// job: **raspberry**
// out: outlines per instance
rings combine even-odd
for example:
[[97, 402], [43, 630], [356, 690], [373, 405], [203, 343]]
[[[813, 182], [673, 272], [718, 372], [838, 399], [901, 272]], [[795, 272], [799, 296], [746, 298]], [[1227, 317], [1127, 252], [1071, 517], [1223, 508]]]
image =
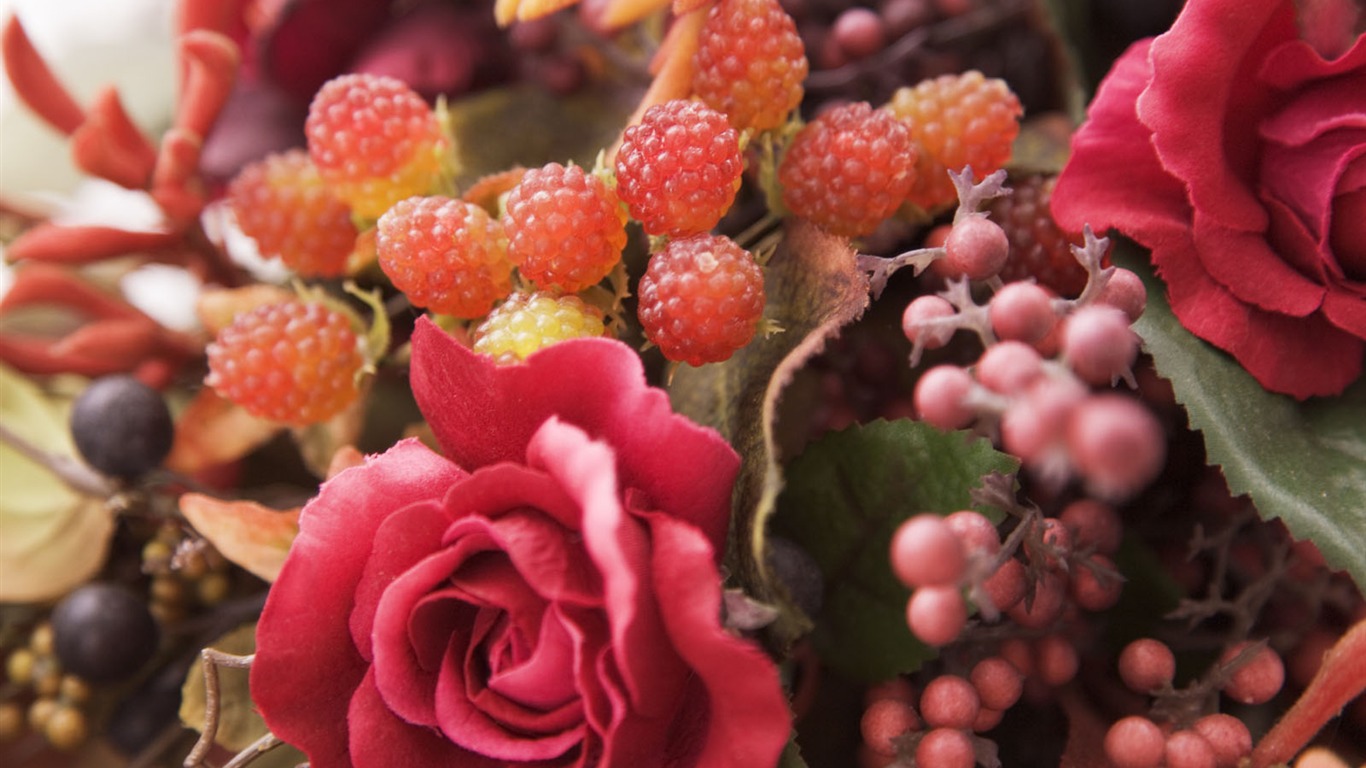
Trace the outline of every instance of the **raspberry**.
[[906, 124], [920, 150], [915, 183], [906, 200], [928, 210], [952, 204], [957, 200], [956, 190], [946, 172], [971, 166], [977, 179], [983, 178], [1001, 168], [1010, 157], [1012, 144], [1019, 131], [1019, 119], [1023, 112], [1020, 102], [1003, 80], [986, 78], [976, 70], [926, 80], [913, 87], [901, 88], [893, 95], [889, 109]]
[[800, 103], [804, 94], [803, 84], [809, 69], [804, 47], [793, 19], [776, 0], [723, 0], [712, 8], [703, 27], [694, 61], [693, 93], [707, 105], [726, 115], [731, 125], [738, 130], [768, 130], [782, 125], [790, 111]]
[[1012, 194], [993, 199], [986, 208], [993, 220], [998, 222], [1005, 231], [1010, 244], [1010, 254], [1000, 274], [1003, 281], [1010, 283], [1031, 278], [1060, 295], [1071, 298], [1078, 296], [1086, 285], [1088, 274], [1071, 251], [1072, 237], [1060, 230], [1052, 217], [1049, 204], [1056, 177], [1033, 175], [1011, 181]]
[[430, 192], [441, 177], [449, 144], [433, 111], [417, 93], [395, 78], [363, 74], [340, 75], [322, 86], [312, 100], [305, 126], [309, 152], [326, 183], [362, 217], [377, 218], [393, 204], [405, 198]]
[[238, 317], [207, 346], [209, 373], [204, 382], [220, 394], [258, 417], [298, 425], [316, 423], [339, 413], [357, 398], [356, 376], [364, 362], [348, 315], [319, 303], [292, 301], [261, 306]]
[[254, 239], [262, 256], [279, 259], [294, 272], [307, 277], [334, 277], [343, 274], [357, 236], [349, 207], [328, 188], [307, 153], [300, 148], [270, 155], [243, 168], [231, 182], [227, 193], [240, 230]]
[[709, 231], [731, 207], [739, 187], [744, 164], [737, 133], [722, 114], [698, 101], [672, 100], [649, 108], [639, 123], [626, 128], [615, 161], [618, 194], [647, 233], [653, 235], [685, 236]]
[[647, 338], [661, 348], [666, 358], [695, 365], [725, 360], [754, 336], [765, 302], [762, 272], [749, 253], [728, 238], [706, 234], [672, 241], [652, 257], [639, 285], [639, 317]]
[[394, 205], [379, 219], [377, 240], [378, 260], [383, 271], [414, 305], [428, 308], [435, 312], [463, 318], [477, 318], [487, 314], [495, 302], [510, 293], [512, 264], [508, 261], [506, 240], [501, 224], [477, 205], [443, 197], [411, 197]]
[[864, 101], [829, 109], [802, 128], [794, 138], [781, 161], [778, 172], [783, 202], [794, 215], [810, 220], [833, 234], [850, 237], [868, 234], [897, 210], [915, 179], [916, 152], [908, 129], [887, 110], [874, 109]]
[[527, 171], [508, 197], [503, 224], [508, 240], [508, 255], [524, 277], [543, 287], [555, 287], [573, 293], [601, 281], [619, 261], [626, 242], [625, 215], [614, 192], [598, 178], [578, 167], [552, 163], [541, 168]]
[[473, 350], [494, 356], [501, 363], [510, 363], [525, 359], [534, 352], [557, 342], [572, 338], [602, 336], [605, 332], [602, 312], [573, 295], [557, 296], [546, 293], [518, 293], [513, 294], [490, 313], [474, 332]]

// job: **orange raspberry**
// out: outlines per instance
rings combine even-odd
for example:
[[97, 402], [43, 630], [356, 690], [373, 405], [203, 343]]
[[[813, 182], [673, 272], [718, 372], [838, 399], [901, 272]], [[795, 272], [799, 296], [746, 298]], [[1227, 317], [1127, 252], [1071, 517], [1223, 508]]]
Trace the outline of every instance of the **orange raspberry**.
[[261, 306], [238, 317], [207, 346], [209, 373], [204, 382], [226, 398], [259, 417], [295, 425], [312, 424], [335, 416], [358, 398], [356, 378], [364, 362], [350, 317], [317, 302], [291, 301]]
[[887, 108], [907, 125], [920, 150], [915, 183], [906, 200], [927, 210], [951, 205], [957, 201], [956, 191], [947, 170], [961, 171], [965, 166], [971, 166], [977, 179], [984, 178], [1002, 167], [1010, 157], [1012, 144], [1019, 131], [1019, 122], [1023, 109], [1017, 97], [1003, 80], [986, 78], [976, 70], [926, 80], [913, 87], [900, 88], [893, 96]]
[[619, 262], [627, 237], [625, 227], [626, 215], [617, 196], [602, 180], [578, 167], [552, 163], [540, 168], [526, 171], [520, 182], [507, 197], [503, 224], [508, 240], [508, 254], [523, 276], [542, 287], [555, 287], [568, 292], [575, 292], [598, 282]]
[[1001, 225], [1010, 242], [1010, 254], [1000, 273], [1001, 279], [1007, 283], [1033, 278], [1040, 284], [1065, 297], [1077, 297], [1084, 288], [1088, 279], [1088, 273], [1071, 251], [1072, 242], [1081, 243], [1081, 236], [1070, 237], [1058, 227], [1051, 214], [1049, 203], [1055, 178], [1033, 175], [1011, 182], [1012, 194], [992, 200], [988, 208], [991, 217]]
[[415, 306], [428, 308], [437, 313], [470, 319], [485, 316], [497, 301], [510, 294], [512, 265], [508, 258], [502, 225], [479, 206], [455, 199], [434, 196], [409, 198], [394, 205], [379, 220], [377, 226], [377, 250], [380, 266], [396, 288], [403, 292]]
[[310, 154], [326, 183], [359, 215], [373, 220], [399, 200], [432, 191], [440, 179], [449, 147], [435, 114], [419, 95], [398, 79], [365, 74], [342, 75], [324, 84], [311, 103], [305, 129]]
[[804, 93], [803, 84], [809, 68], [803, 43], [794, 21], [776, 0], [722, 0], [711, 9], [701, 32], [699, 45], [694, 57], [693, 91], [704, 103], [725, 114], [736, 130], [752, 129], [761, 131], [781, 126], [788, 115], [801, 101]]
[[229, 185], [228, 194], [230, 204], [240, 229], [255, 240], [262, 256], [277, 258], [299, 275], [307, 277], [333, 277], [343, 274], [358, 235], [348, 206], [327, 188], [307, 152], [295, 148], [280, 154], [272, 154], [243, 168]]
[[667, 359], [697, 365], [724, 360], [750, 341], [755, 333], [765, 305], [765, 297], [762, 271], [749, 252], [725, 236], [701, 234], [670, 241], [664, 249], [653, 255], [639, 285], [639, 318], [648, 339], [659, 347]]

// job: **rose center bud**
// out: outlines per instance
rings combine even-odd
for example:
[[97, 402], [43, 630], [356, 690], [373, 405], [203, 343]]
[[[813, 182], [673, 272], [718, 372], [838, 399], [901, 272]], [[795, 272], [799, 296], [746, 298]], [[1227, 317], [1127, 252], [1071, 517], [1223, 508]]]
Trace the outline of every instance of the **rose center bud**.
[[1366, 188], [1336, 196], [1333, 201], [1330, 240], [1332, 250], [1344, 272], [1351, 279], [1366, 281]]

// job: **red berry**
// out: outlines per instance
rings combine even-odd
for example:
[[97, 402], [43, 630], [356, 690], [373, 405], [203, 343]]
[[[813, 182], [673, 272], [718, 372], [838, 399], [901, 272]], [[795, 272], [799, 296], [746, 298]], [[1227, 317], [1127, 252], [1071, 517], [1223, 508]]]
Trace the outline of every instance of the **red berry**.
[[[1231, 698], [1243, 704], [1259, 704], [1269, 701], [1279, 692], [1284, 682], [1285, 672], [1280, 655], [1266, 645], [1257, 650], [1252, 659], [1235, 670], [1223, 690]], [[1226, 650], [1219, 659], [1221, 664], [1228, 664], [1252, 643], [1242, 642]]]
[[1198, 732], [1191, 730], [1180, 730], [1168, 736], [1165, 747], [1165, 757], [1164, 768], [1217, 768], [1217, 759], [1215, 753], [1209, 744]]
[[444, 170], [449, 145], [432, 110], [420, 96], [399, 79], [365, 74], [348, 74], [329, 80], [314, 96], [305, 125], [309, 151], [324, 180], [358, 215], [373, 219], [383, 214], [391, 205], [403, 199], [432, 192]]
[[1104, 752], [1115, 768], [1156, 768], [1161, 765], [1165, 752], [1166, 740], [1160, 728], [1147, 718], [1139, 716], [1129, 716], [1114, 723], [1108, 731], [1104, 740]]
[[206, 349], [209, 371], [204, 383], [256, 416], [284, 423], [303, 425], [323, 421], [342, 411], [359, 397], [355, 379], [364, 362], [349, 317], [320, 303], [288, 302], [261, 306], [238, 317], [232, 324], [222, 330]]
[[651, 257], [645, 275], [640, 279], [638, 313], [646, 337], [659, 347], [667, 359], [697, 365], [725, 360], [752, 339], [763, 311], [765, 300], [762, 271], [750, 254], [730, 239], [722, 236], [703, 234], [669, 241], [665, 248]]
[[1000, 550], [1000, 537], [995, 525], [982, 514], [972, 510], [960, 510], [943, 517], [944, 523], [959, 539], [966, 554], [978, 553], [992, 556]]
[[435, 312], [462, 318], [477, 318], [488, 314], [494, 303], [511, 293], [511, 264], [507, 256], [506, 241], [501, 224], [477, 205], [443, 197], [417, 197], [398, 202], [380, 218], [377, 227], [378, 263], [397, 289], [405, 293], [414, 305], [428, 308]]
[[783, 203], [796, 216], [810, 220], [833, 234], [850, 237], [868, 234], [897, 210], [914, 180], [915, 151], [907, 128], [887, 111], [859, 102], [835, 107], [818, 116], [799, 131], [785, 153], [778, 170]]
[[998, 274], [1009, 253], [1009, 243], [1001, 227], [983, 215], [970, 215], [952, 226], [944, 245], [945, 255], [942, 259], [942, 271], [950, 277], [965, 277], [970, 280], [985, 280]]
[[1143, 638], [1130, 642], [1121, 653], [1118, 662], [1118, 670], [1123, 681], [1132, 690], [1139, 693], [1149, 693], [1171, 683], [1175, 672], [1175, 660], [1173, 654], [1166, 644], [1153, 639]]
[[1053, 309], [1053, 297], [1043, 288], [1033, 283], [1013, 282], [1006, 285], [992, 297], [988, 306], [988, 314], [992, 329], [999, 338], [1033, 344], [1048, 335], [1059, 319]]
[[1252, 740], [1248, 728], [1241, 720], [1228, 714], [1216, 713], [1201, 718], [1194, 723], [1193, 729], [1202, 736], [1214, 752], [1217, 768], [1236, 768], [1241, 759], [1252, 752]]
[[926, 295], [918, 297], [909, 303], [903, 312], [902, 323], [903, 333], [908, 340], [929, 349], [937, 349], [946, 345], [957, 329], [953, 324], [937, 322], [957, 316], [956, 310], [950, 302], [940, 296]]
[[910, 631], [925, 644], [933, 646], [942, 646], [953, 642], [963, 630], [967, 619], [967, 606], [957, 587], [945, 586], [926, 586], [915, 589], [907, 604], [906, 619]]
[[238, 225], [243, 232], [254, 239], [262, 256], [279, 259], [294, 272], [305, 277], [334, 277], [342, 274], [355, 245], [357, 234], [348, 206], [327, 188], [307, 152], [295, 149], [279, 154], [272, 154], [243, 168], [229, 185], [228, 197]]
[[803, 43], [794, 21], [776, 0], [723, 0], [712, 7], [702, 29], [694, 59], [693, 92], [710, 107], [726, 115], [731, 125], [737, 129], [762, 131], [780, 126], [801, 100], [804, 92], [803, 85], [809, 67]]
[[1102, 394], [1090, 398], [1072, 411], [1067, 423], [1067, 445], [1071, 460], [1085, 480], [1089, 489], [1099, 496], [1114, 499], [1127, 498], [1155, 479], [1162, 468], [1165, 459], [1166, 443], [1163, 430], [1149, 410], [1130, 397], [1116, 394]]
[[706, 232], [712, 228], [731, 207], [740, 183], [744, 164], [737, 133], [728, 123], [724, 115], [700, 102], [678, 99], [649, 107], [638, 124], [627, 127], [615, 159], [617, 193], [648, 234], [678, 237]]
[[1122, 310], [1131, 323], [1137, 321], [1143, 313], [1146, 303], [1146, 289], [1139, 277], [1131, 271], [1123, 268], [1115, 268], [1097, 299], [1101, 303]]
[[1086, 270], [1076, 258], [1071, 249], [1073, 242], [1080, 242], [1080, 236], [1072, 237], [1060, 230], [1053, 219], [1049, 205], [1055, 177], [1033, 175], [1011, 181], [1012, 194], [992, 199], [987, 208], [992, 218], [1004, 228], [1011, 245], [1011, 253], [999, 276], [1008, 283], [1032, 279], [1042, 286], [1063, 296], [1076, 297], [1083, 291], [1088, 278]]
[[948, 431], [964, 428], [974, 420], [975, 412], [963, 402], [975, 384], [972, 377], [965, 369], [951, 365], [940, 365], [925, 371], [916, 383], [913, 397], [915, 410], [920, 419], [942, 430]]
[[967, 733], [962, 730], [947, 728], [937, 728], [926, 733], [917, 746], [915, 754], [916, 766], [920, 768], [973, 768], [977, 763], [971, 740]]
[[983, 588], [995, 608], [999, 611], [1005, 612], [1017, 605], [1025, 596], [1027, 589], [1024, 566], [1019, 560], [1011, 559], [1006, 561], [989, 577], [983, 583]]
[[1104, 555], [1094, 554], [1086, 558], [1086, 562], [1077, 563], [1072, 569], [1069, 584], [1070, 593], [1079, 606], [1090, 611], [1103, 611], [1115, 606], [1118, 602], [1122, 592], [1123, 580], [1107, 575], [1098, 575], [1098, 571], [1087, 564], [1096, 566], [1101, 574], [1115, 573], [1115, 563]]
[[946, 728], [969, 729], [976, 718], [981, 705], [976, 688], [965, 678], [955, 675], [945, 674], [935, 678], [927, 684], [922, 692], [920, 702], [920, 714], [928, 728]]
[[1032, 601], [1019, 601], [1007, 612], [1011, 619], [1021, 626], [1028, 629], [1043, 629], [1049, 627], [1060, 618], [1066, 605], [1066, 578], [1055, 571], [1050, 570], [1043, 573], [1035, 585]]
[[888, 108], [909, 127], [919, 150], [915, 183], [908, 195], [908, 201], [925, 209], [936, 209], [956, 202], [956, 190], [947, 173], [971, 166], [977, 179], [981, 179], [1001, 168], [1010, 157], [1011, 146], [1019, 130], [1019, 119], [1023, 112], [1020, 102], [1003, 80], [985, 78], [980, 72], [970, 71], [960, 74], [951, 74], [924, 81], [913, 88], [901, 88], [893, 96]]
[[896, 753], [895, 739], [906, 733], [920, 728], [920, 721], [915, 712], [909, 704], [895, 699], [885, 698], [871, 703], [865, 710], [861, 720], [860, 727], [864, 743], [878, 754], [891, 755]]
[[1019, 699], [1023, 691], [1024, 676], [1013, 664], [999, 656], [992, 656], [981, 660], [972, 669], [969, 678], [978, 693], [982, 706], [994, 710], [1005, 710], [1014, 705]]
[[1055, 463], [1062, 461], [1065, 468], [1066, 452], [1064, 440], [1070, 415], [1087, 397], [1088, 392], [1083, 385], [1071, 378], [1041, 377], [1020, 396], [1013, 401], [1002, 416], [1000, 425], [1002, 442], [1004, 449], [1048, 476], [1056, 471]]
[[831, 26], [830, 33], [847, 57], [852, 60], [865, 58], [883, 49], [887, 41], [887, 32], [882, 19], [876, 11], [862, 7], [853, 7], [842, 11]]
[[891, 554], [892, 570], [903, 583], [910, 587], [933, 586], [952, 586], [962, 577], [966, 564], [962, 543], [940, 516], [927, 513], [914, 516], [902, 523], [893, 536]]
[[1073, 534], [1074, 547], [1083, 551], [1093, 548], [1096, 553], [1113, 556], [1119, 549], [1123, 535], [1123, 524], [1118, 514], [1112, 506], [1092, 499], [1079, 499], [1068, 504], [1058, 517]]
[[1050, 634], [1037, 639], [1034, 644], [1035, 667], [1036, 673], [1041, 681], [1050, 686], [1059, 687], [1069, 682], [1075, 677], [1080, 665], [1079, 657], [1074, 642], [1060, 634]]
[[619, 261], [626, 242], [625, 215], [614, 192], [596, 176], [579, 167], [551, 163], [541, 168], [528, 170], [507, 197], [503, 225], [508, 240], [507, 253], [522, 276], [542, 287], [553, 287], [571, 293], [597, 283], [605, 277]]
[[1079, 309], [1068, 317], [1063, 329], [1062, 350], [1068, 364], [1081, 379], [1094, 385], [1109, 386], [1116, 380], [1130, 374], [1131, 367], [1138, 354], [1138, 337], [1130, 327], [1129, 318], [1121, 311], [1108, 305], [1092, 305]]
[[994, 392], [1011, 395], [1021, 392], [1038, 380], [1044, 373], [1043, 361], [1039, 353], [1027, 344], [1017, 341], [1003, 341], [992, 345], [984, 352], [978, 362], [976, 372], [978, 382]]

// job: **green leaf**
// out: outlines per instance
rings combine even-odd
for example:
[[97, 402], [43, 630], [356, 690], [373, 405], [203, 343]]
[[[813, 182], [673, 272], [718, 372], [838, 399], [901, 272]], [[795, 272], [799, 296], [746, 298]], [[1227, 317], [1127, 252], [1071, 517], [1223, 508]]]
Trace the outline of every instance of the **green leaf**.
[[[778, 399], [794, 374], [846, 325], [861, 316], [868, 304], [869, 277], [857, 267], [856, 254], [846, 239], [830, 236], [809, 223], [793, 220], [786, 223], [784, 237], [765, 268], [766, 319], [777, 322], [785, 330], [765, 338], [757, 338], [725, 362], [697, 367], [682, 366], [676, 371], [669, 391], [675, 410], [697, 422], [715, 428], [738, 450], [743, 462], [737, 484], [726, 565], [744, 590], [756, 600], [780, 606], [789, 603], [781, 587], [769, 580], [763, 568], [766, 528], [783, 481], [774, 432]], [[783, 649], [810, 628], [801, 613], [789, 605], [769, 631], [770, 640]]]
[[1177, 321], [1166, 300], [1165, 288], [1132, 245], [1116, 250], [1116, 261], [1144, 277], [1148, 291], [1147, 309], [1135, 326], [1153, 357], [1158, 373], [1171, 381], [1177, 400], [1186, 408], [1191, 426], [1203, 433], [1209, 461], [1221, 466], [1233, 494], [1248, 494], [1264, 519], [1280, 518], [1296, 538], [1312, 540], [1331, 566], [1348, 571], [1357, 584], [1366, 584], [1366, 379], [1360, 380], [1339, 397], [1302, 401], [1266, 391], [1236, 360], [1191, 334]]
[[[993, 472], [1012, 473], [1019, 467], [1014, 458], [994, 450], [989, 442], [963, 432], [943, 433], [919, 421], [878, 421], [824, 436], [787, 466], [788, 485], [779, 501], [780, 512], [774, 519], [775, 532], [790, 538], [813, 555], [826, 579], [825, 601], [812, 636], [813, 645], [827, 663], [851, 679], [875, 682], [915, 669], [936, 652], [911, 636], [905, 621], [905, 606], [910, 593], [892, 574], [888, 554], [893, 533], [905, 519], [922, 512], [948, 513], [972, 507], [970, 491], [979, 485], [982, 476]], [[1000, 511], [982, 509], [996, 521]]]

